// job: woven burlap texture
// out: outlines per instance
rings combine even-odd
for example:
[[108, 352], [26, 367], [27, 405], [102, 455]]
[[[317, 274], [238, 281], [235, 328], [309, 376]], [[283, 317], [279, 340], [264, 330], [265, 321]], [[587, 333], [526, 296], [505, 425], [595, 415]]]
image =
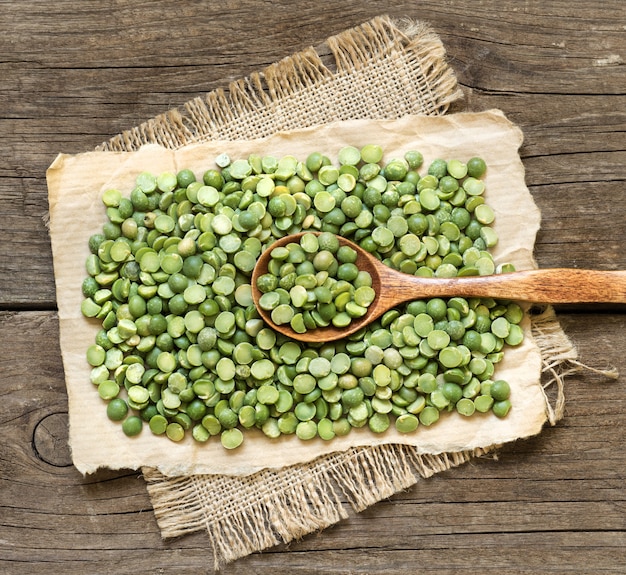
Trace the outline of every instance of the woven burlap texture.
[[[443, 44], [428, 24], [409, 20], [397, 21], [381, 16], [329, 39], [320, 47], [307, 49], [246, 78], [234, 82], [225, 90], [219, 89], [186, 103], [182, 108], [169, 111], [109, 140], [97, 149], [105, 151], [135, 151], [145, 144], [154, 143], [174, 149], [197, 142], [261, 138], [277, 132], [348, 119], [393, 119], [408, 114], [442, 115], [463, 96], [452, 71], [447, 64]], [[434, 474], [463, 463], [485, 451], [448, 453], [441, 455], [420, 455], [410, 446], [389, 445], [354, 449], [320, 458], [311, 463], [289, 467], [278, 471], [267, 470], [245, 477], [195, 475], [169, 478], [153, 469], [142, 469], [162, 536], [173, 537], [205, 529], [212, 545], [214, 567], [282, 542], [288, 542], [347, 518], [350, 507], [357, 512]], [[550, 307], [532, 319], [532, 330], [542, 352], [548, 422], [555, 424], [563, 414], [563, 377], [579, 368], [576, 350], [562, 331]]]

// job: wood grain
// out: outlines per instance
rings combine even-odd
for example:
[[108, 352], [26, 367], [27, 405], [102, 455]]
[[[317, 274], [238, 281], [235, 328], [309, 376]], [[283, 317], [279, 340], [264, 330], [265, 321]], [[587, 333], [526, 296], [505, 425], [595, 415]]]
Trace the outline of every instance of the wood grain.
[[[143, 480], [137, 472], [102, 472], [84, 478], [73, 468], [67, 445], [67, 399], [60, 356], [51, 252], [45, 222], [47, 207], [45, 171], [58, 153], [87, 151], [123, 130], [280, 59], [380, 14], [427, 20], [441, 37], [466, 97], [457, 109], [500, 109], [524, 131], [522, 154], [528, 186], [543, 214], [535, 255], [540, 266], [626, 270], [626, 148], [623, 141], [626, 124], [626, 17], [621, 0], [590, 3], [557, 1], [413, 2], [346, 0], [325, 4], [303, 0], [287, 3], [245, 0], [214, 3], [197, 0], [139, 2], [127, 0], [37, 2], [33, 0], [0, 0], [0, 211], [0, 343], [0, 434], [0, 570], [7, 575], [109, 573], [199, 574], [212, 572], [211, 544], [202, 533], [164, 542], [160, 537]], [[585, 369], [566, 380], [566, 418], [537, 437], [503, 447], [496, 458], [482, 458], [432, 478], [318, 534], [244, 558], [224, 568], [223, 573], [435, 573], [439, 574], [624, 573], [626, 538], [624, 478], [626, 467], [626, 390], [622, 378], [611, 380]], [[579, 347], [582, 361], [598, 369], [613, 367], [626, 372], [623, 310], [589, 307], [559, 314], [564, 329]]]
[[[537, 572], [620, 573], [625, 537], [624, 465], [626, 461], [626, 389], [617, 381], [611, 382], [597, 374], [585, 372], [567, 379], [567, 416], [557, 427], [546, 429], [540, 436], [504, 447], [496, 458], [486, 457], [433, 477], [323, 532], [287, 546], [280, 546], [235, 562], [224, 569], [224, 573], [328, 572], [333, 573], [412, 572], [417, 560], [425, 573], [532, 573]], [[0, 358], [0, 371], [3, 375], [3, 400], [0, 411], [3, 436], [12, 439], [2, 447], [2, 512], [0, 522], [2, 553], [0, 560], [4, 573], [36, 573], [56, 564], [56, 573], [106, 573], [113, 569], [122, 574], [135, 572], [192, 573], [210, 566], [209, 542], [203, 533], [169, 541], [161, 541], [142, 478], [135, 472], [103, 472], [84, 478], [71, 466], [61, 423], [66, 416], [66, 396], [58, 350], [50, 346], [59, 327], [54, 312], [0, 313], [0, 336], [4, 342], [16, 332], [31, 342], [31, 349], [21, 345], [12, 355]], [[564, 329], [579, 346], [582, 357], [600, 368], [612, 365], [624, 368], [621, 317], [580, 314], [560, 316]], [[596, 354], [596, 345], [603, 347], [601, 360]]]

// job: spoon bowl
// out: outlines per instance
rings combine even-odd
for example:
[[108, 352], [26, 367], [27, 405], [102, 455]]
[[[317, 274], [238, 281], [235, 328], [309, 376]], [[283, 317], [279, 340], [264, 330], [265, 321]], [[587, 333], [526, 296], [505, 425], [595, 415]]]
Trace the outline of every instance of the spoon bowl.
[[267, 272], [272, 250], [277, 247], [299, 242], [304, 233], [320, 234], [317, 232], [302, 232], [283, 237], [267, 247], [258, 260], [252, 274], [252, 297], [262, 319], [275, 330], [293, 339], [314, 343], [334, 341], [349, 336], [371, 323], [390, 309], [402, 303], [418, 299], [457, 297], [477, 297], [550, 304], [611, 303], [626, 303], [626, 271], [585, 270], [568, 268], [538, 269], [492, 275], [445, 278], [428, 278], [415, 276], [392, 269], [355, 243], [338, 235], [339, 244], [349, 246], [357, 252], [356, 266], [370, 274], [376, 297], [363, 317], [356, 318], [346, 327], [327, 326], [309, 330], [304, 333], [297, 333], [287, 324], [277, 325], [272, 321], [270, 313], [260, 307], [259, 301], [262, 294], [257, 286], [257, 279]]
[[373, 321], [385, 312], [385, 298], [378, 297], [383, 291], [381, 282], [383, 276], [378, 265], [386, 267], [373, 256], [351, 241], [341, 236], [337, 236], [340, 244], [352, 247], [357, 252], [357, 259], [355, 263], [359, 270], [368, 272], [372, 279], [372, 287], [377, 294], [366, 315], [361, 318], [356, 318], [346, 327], [337, 328], [331, 325], [326, 327], [319, 327], [303, 333], [297, 333], [287, 324], [276, 325], [272, 320], [270, 312], [260, 307], [259, 301], [262, 294], [257, 286], [257, 279], [262, 275], [267, 273], [272, 249], [294, 243], [298, 243], [305, 233], [313, 233], [318, 236], [320, 232], [302, 232], [289, 235], [279, 239], [268, 247], [259, 258], [252, 273], [252, 296], [256, 307], [263, 320], [275, 330], [293, 339], [310, 342], [318, 342], [333, 341], [351, 335]]

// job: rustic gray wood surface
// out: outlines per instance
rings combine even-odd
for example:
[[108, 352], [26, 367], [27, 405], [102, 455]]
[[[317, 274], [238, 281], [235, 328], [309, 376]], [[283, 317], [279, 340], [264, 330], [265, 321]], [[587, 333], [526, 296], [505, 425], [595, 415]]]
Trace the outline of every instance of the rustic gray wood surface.
[[[137, 472], [103, 472], [84, 478], [73, 468], [67, 446], [67, 402], [59, 346], [51, 249], [43, 219], [47, 210], [45, 171], [58, 152], [75, 153], [89, 150], [119, 132], [324, 39], [381, 14], [427, 20], [440, 36], [466, 96], [462, 108], [476, 111], [499, 107], [522, 128], [526, 140], [521, 150], [528, 185], [544, 217], [535, 252], [538, 265], [626, 269], [626, 9], [622, 1], [413, 1], [263, 2], [259, 0], [204, 2], [199, 0], [138, 2], [127, 0], [0, 1], [0, 345], [0, 572], [7, 574], [193, 574], [213, 572], [208, 538], [201, 533], [163, 542], [152, 512], [144, 481]], [[588, 369], [566, 380], [566, 418], [540, 436], [503, 447], [496, 458], [479, 459], [436, 476], [318, 534], [244, 558], [223, 568], [223, 573], [466, 573], [499, 574], [546, 573], [626, 573], [626, 388], [624, 376], [614, 381]], [[563, 329], [578, 346], [582, 362], [596, 368], [614, 367], [626, 373], [625, 315], [622, 306], [588, 306], [558, 310]]]

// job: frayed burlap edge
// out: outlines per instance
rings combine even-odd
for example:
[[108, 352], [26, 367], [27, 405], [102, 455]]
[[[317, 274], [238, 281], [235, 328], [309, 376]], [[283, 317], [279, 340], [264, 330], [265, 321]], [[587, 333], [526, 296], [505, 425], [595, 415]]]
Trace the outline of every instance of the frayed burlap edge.
[[[336, 120], [363, 118], [396, 118], [408, 113], [442, 114], [463, 95], [445, 60], [444, 46], [428, 24], [407, 20], [395, 21], [384, 15], [329, 39], [323, 46], [304, 50], [263, 70], [186, 103], [181, 109], [170, 110], [101, 144], [99, 151], [134, 151], [152, 142], [175, 150], [187, 144], [220, 139], [229, 140], [259, 138], [284, 130], [306, 127]], [[265, 470], [247, 477], [193, 475], [181, 477], [168, 477], [151, 468], [142, 469], [162, 537], [176, 537], [205, 530], [212, 545], [214, 568], [251, 553], [319, 531], [349, 516], [348, 509], [358, 512], [413, 485], [418, 481], [499, 449], [497, 444], [485, 449], [433, 455], [420, 455], [410, 446], [390, 445], [353, 449], [319, 458], [313, 462], [280, 470]], [[553, 310], [549, 308], [531, 317], [532, 331], [542, 353], [542, 378], [547, 420], [552, 426], [564, 415], [564, 378], [585, 366], [578, 362], [576, 348], [564, 334]], [[308, 101], [324, 102], [323, 111], [302, 113], [302, 104]], [[400, 77], [411, 81], [399, 86], [389, 85]], [[393, 63], [389, 77], [380, 74]], [[356, 76], [364, 82], [355, 87]], [[358, 94], [358, 99], [352, 101], [350, 94]]]
[[[491, 450], [478, 450], [437, 455], [418, 455], [413, 448], [403, 445], [389, 445], [366, 448], [354, 448], [346, 452], [325, 456], [309, 464], [277, 470], [264, 470], [248, 477], [195, 475], [182, 477], [167, 477], [152, 469], [142, 469], [163, 538], [179, 537], [197, 531], [205, 531], [211, 544], [215, 570], [234, 560], [281, 543], [289, 543], [315, 531], [319, 531], [349, 517], [348, 509], [359, 512], [374, 504], [414, 485], [417, 481], [469, 461], [472, 457], [484, 455]], [[225, 500], [232, 501], [231, 505], [223, 506]]]
[[[325, 456], [311, 463], [278, 470], [264, 470], [248, 477], [220, 476], [205, 476], [167, 477], [152, 468], [143, 471], [163, 538], [177, 537], [196, 531], [206, 531], [212, 547], [215, 569], [236, 559], [281, 543], [285, 544], [327, 527], [349, 517], [349, 509], [359, 512], [380, 501], [411, 487], [420, 480], [465, 463], [473, 458], [495, 453], [502, 446], [496, 445], [481, 449], [432, 455], [418, 454], [413, 447], [404, 445], [385, 445], [373, 447], [354, 448], [346, 452]], [[579, 362], [576, 348], [561, 328], [553, 308], [549, 307], [531, 316], [531, 331], [542, 353], [542, 387], [545, 399], [546, 421], [554, 426], [563, 416], [565, 403], [564, 380], [568, 376], [587, 367]], [[233, 493], [238, 494], [237, 504], [225, 506], [221, 503]], [[614, 377], [612, 370], [600, 372], [609, 377]]]
[[555, 425], [564, 415], [565, 400], [564, 383], [566, 377], [583, 370], [591, 371], [609, 379], [617, 379], [619, 375], [617, 370], [611, 367], [604, 369], [595, 368], [579, 361], [576, 347], [562, 330], [554, 309], [550, 306], [546, 306], [542, 311], [531, 314], [531, 328], [532, 334], [541, 352], [542, 360], [542, 388], [545, 400], [547, 420], [551, 425]]
[[[425, 23], [408, 20], [394, 21], [384, 15], [329, 39], [318, 49], [311, 47], [271, 65], [262, 71], [232, 82], [227, 89], [220, 88], [186, 103], [183, 108], [170, 110], [116, 136], [96, 148], [101, 151], [135, 151], [145, 144], [154, 143], [173, 149], [189, 144], [217, 140], [235, 140], [261, 138], [279, 131], [312, 126], [336, 120], [400, 117], [409, 113], [436, 115], [444, 114], [452, 102], [463, 97], [451, 68], [446, 65], [444, 48], [436, 33]], [[396, 82], [406, 79], [403, 85], [389, 86], [388, 79], [380, 75], [381, 63], [393, 60], [389, 73]], [[301, 106], [302, 102], [313, 100], [325, 103], [316, 110]], [[363, 79], [361, 88], [355, 84], [355, 71]]]

